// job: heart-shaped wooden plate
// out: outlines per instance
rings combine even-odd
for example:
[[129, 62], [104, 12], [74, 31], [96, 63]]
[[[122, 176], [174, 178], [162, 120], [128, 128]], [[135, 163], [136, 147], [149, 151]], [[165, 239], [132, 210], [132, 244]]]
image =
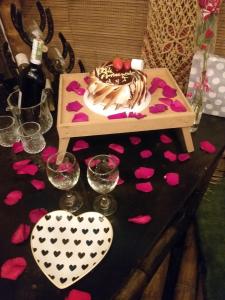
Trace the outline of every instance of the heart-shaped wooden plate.
[[33, 229], [31, 236], [31, 250], [37, 264], [50, 281], [57, 287], [61, 289], [65, 288], [75, 283], [97, 266], [97, 265], [104, 257], [110, 248], [113, 237], [113, 230], [111, 224], [107, 218], [101, 214], [96, 212], [87, 212], [80, 215], [76, 216], [66, 211], [58, 210], [47, 214], [40, 219]]

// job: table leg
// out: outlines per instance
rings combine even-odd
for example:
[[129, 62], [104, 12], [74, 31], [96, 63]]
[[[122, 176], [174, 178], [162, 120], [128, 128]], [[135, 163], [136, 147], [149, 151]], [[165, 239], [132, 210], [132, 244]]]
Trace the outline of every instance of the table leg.
[[184, 139], [185, 144], [188, 152], [193, 152], [194, 150], [194, 148], [191, 134], [190, 129], [190, 127], [185, 127], [180, 129], [182, 129], [182, 132]]
[[59, 142], [58, 151], [61, 152], [66, 152], [69, 142], [70, 138], [59, 138]]

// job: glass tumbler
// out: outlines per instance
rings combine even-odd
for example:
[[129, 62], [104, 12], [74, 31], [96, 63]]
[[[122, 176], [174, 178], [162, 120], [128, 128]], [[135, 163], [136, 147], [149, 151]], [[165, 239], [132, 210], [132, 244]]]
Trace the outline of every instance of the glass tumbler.
[[35, 154], [40, 152], [45, 148], [46, 144], [45, 140], [41, 132], [41, 128], [39, 124], [35, 122], [26, 122], [19, 126], [18, 131], [22, 143], [24, 148], [24, 151], [31, 154]]
[[13, 117], [6, 115], [4, 116], [0, 116], [0, 145], [6, 147], [11, 147], [14, 143], [19, 141], [20, 139], [17, 134], [17, 128], [15, 119]]

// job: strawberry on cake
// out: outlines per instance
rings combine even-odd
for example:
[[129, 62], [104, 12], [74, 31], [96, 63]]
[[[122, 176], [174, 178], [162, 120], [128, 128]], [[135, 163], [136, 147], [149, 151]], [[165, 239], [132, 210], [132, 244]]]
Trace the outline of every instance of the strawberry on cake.
[[130, 112], [140, 112], [148, 106], [150, 101], [150, 97], [146, 83], [147, 77], [145, 73], [139, 68], [134, 69], [137, 60], [126, 60], [122, 61], [120, 58], [116, 58], [111, 62], [107, 62], [93, 70], [90, 76], [90, 82], [88, 88], [88, 92], [85, 96], [85, 102], [88, 107], [95, 112], [101, 114], [106, 115], [123, 111]]

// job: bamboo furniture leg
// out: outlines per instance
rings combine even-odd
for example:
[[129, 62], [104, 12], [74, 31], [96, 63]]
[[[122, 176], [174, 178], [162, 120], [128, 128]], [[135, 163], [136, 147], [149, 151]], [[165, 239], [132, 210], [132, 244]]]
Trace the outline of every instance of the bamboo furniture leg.
[[185, 127], [181, 128], [182, 130], [182, 132], [184, 139], [185, 144], [188, 152], [193, 152], [194, 150], [194, 148], [192, 138], [190, 131], [190, 127]]
[[59, 138], [59, 142], [58, 151], [61, 152], [66, 152], [69, 142], [70, 138], [68, 137], [64, 138]]

